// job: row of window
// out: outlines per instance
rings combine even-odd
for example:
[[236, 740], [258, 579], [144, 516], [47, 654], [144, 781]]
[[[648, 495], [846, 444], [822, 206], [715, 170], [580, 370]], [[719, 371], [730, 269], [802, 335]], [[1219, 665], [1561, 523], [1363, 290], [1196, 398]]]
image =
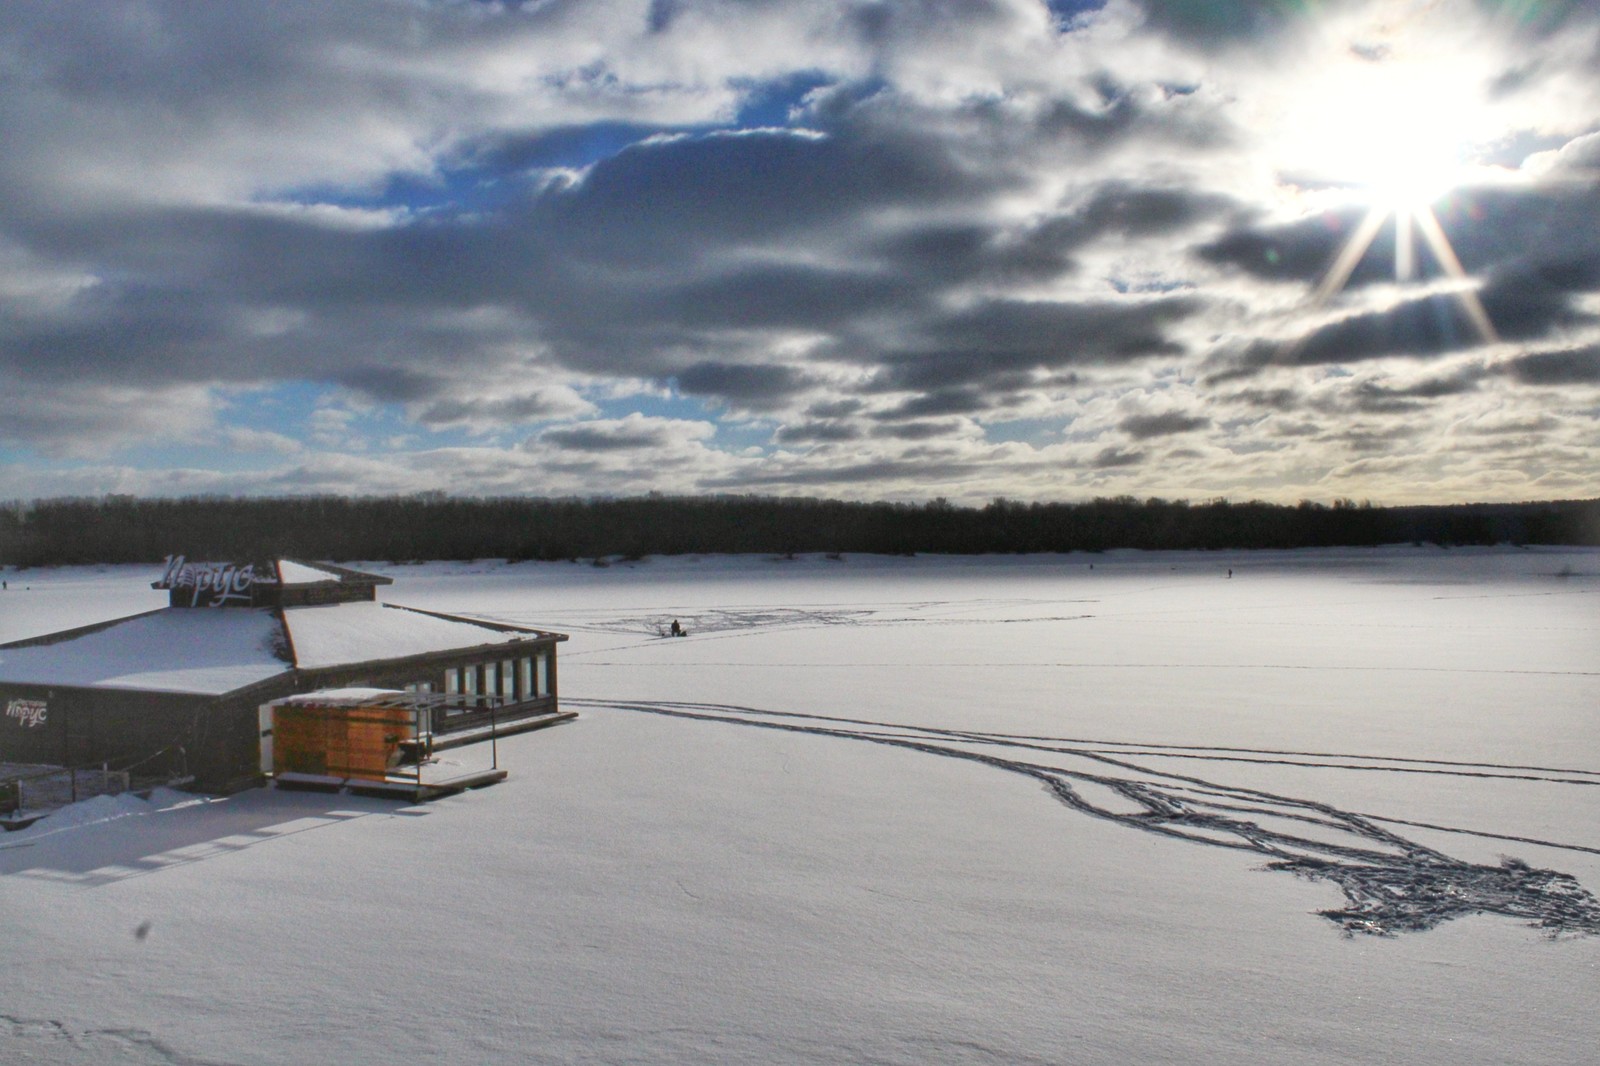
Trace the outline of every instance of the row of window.
[[479, 664], [445, 670], [444, 693], [455, 694], [497, 696], [509, 700], [525, 700], [549, 695], [549, 677], [550, 651], [542, 650], [528, 657]]

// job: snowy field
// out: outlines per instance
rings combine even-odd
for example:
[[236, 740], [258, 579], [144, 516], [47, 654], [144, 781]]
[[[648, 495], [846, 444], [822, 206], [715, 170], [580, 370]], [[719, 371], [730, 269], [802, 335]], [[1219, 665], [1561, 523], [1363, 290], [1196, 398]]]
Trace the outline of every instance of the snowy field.
[[[605, 568], [567, 564], [368, 566], [397, 578], [386, 600], [564, 630], [559, 689], [579, 721], [501, 742], [507, 783], [427, 805], [256, 790], [224, 800], [105, 798], [0, 839], [0, 1063], [1362, 1063], [1594, 1063], [1600, 1032], [1600, 552], [1577, 550], [1393, 550], [947, 558], [660, 558]], [[0, 600], [0, 641], [160, 606], [154, 567], [12, 571]], [[676, 617], [690, 637], [659, 636]]]

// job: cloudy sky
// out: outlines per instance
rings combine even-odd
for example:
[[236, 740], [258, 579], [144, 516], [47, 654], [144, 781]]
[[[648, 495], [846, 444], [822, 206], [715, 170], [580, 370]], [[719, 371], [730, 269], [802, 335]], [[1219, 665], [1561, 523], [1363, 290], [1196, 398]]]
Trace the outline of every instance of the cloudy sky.
[[5, 0], [0, 23], [0, 498], [107, 493], [753, 493], [883, 499], [1081, 499], [1105, 495], [1429, 502], [1600, 496], [1600, 6], [1589, 0], [535, 0], [274, 0]]

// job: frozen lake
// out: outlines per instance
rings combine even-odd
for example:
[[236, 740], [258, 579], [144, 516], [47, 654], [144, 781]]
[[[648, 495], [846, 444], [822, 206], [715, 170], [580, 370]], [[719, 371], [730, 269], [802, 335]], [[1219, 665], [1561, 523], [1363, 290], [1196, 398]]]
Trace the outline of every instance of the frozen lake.
[[[1600, 571], [1600, 551], [1401, 549], [947, 558], [680, 558], [627, 563], [369, 565], [396, 578], [386, 600], [561, 629], [560, 690], [579, 721], [500, 743], [507, 783], [425, 806], [257, 790], [219, 801], [100, 802], [116, 819], [0, 835], [0, 921], [9, 968], [0, 990], [0, 1062], [387, 1063], [398, 1059], [583, 1063], [1591, 1063], [1600, 976]], [[0, 598], [0, 641], [160, 606], [151, 567], [13, 571]], [[660, 636], [676, 618], [690, 637]]]

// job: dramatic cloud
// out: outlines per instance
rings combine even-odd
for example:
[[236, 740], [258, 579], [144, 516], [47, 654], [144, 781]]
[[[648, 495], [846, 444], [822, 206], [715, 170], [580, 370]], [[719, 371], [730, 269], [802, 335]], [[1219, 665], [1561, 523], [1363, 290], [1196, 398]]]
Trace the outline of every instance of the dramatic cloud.
[[621, 420], [594, 420], [563, 428], [544, 430], [535, 439], [536, 443], [567, 451], [604, 453], [617, 451], [648, 452], [680, 446], [710, 438], [715, 428], [709, 424], [646, 417], [638, 414], [632, 414]]
[[1158, 414], [1129, 416], [1120, 423], [1120, 427], [1135, 439], [1141, 440], [1191, 432], [1209, 426], [1211, 419], [1201, 416], [1191, 416], [1176, 412]]
[[1578, 0], [1354, 0], [1340, 4], [1126, 0], [915, 0], [546, 0], [540, 3], [377, 0], [242, 7], [161, 0], [0, 6], [0, 497], [69, 492], [360, 492], [579, 493], [767, 491], [908, 499], [1071, 498], [1104, 494], [1434, 500], [1600, 494], [1600, 226], [1600, 9]]
[[1518, 381], [1530, 385], [1600, 385], [1600, 345], [1579, 350], [1540, 352], [1518, 357], [1505, 364], [1505, 371]]

